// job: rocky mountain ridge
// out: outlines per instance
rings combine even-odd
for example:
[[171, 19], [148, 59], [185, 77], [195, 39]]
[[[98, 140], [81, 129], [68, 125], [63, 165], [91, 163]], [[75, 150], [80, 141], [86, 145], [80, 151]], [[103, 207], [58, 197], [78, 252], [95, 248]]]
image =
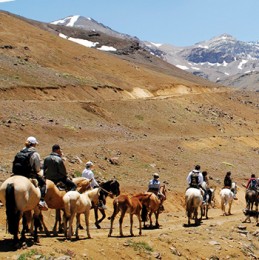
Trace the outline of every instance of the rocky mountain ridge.
[[[259, 90], [259, 79], [257, 73], [259, 70], [259, 42], [246, 42], [240, 41], [228, 34], [223, 34], [208, 40], [197, 43], [195, 45], [186, 47], [178, 47], [168, 44], [157, 44], [150, 42], [140, 40], [136, 37], [117, 32], [91, 18], [87, 18], [80, 16], [71, 16], [60, 20], [52, 22], [52, 24], [59, 25], [63, 25], [69, 27], [78, 28], [91, 31], [93, 35], [97, 34], [101, 32], [105, 34], [116, 38], [134, 42], [135, 47], [131, 48], [131, 51], [137, 48], [141, 47], [151, 54], [156, 56], [179, 68], [214, 82], [224, 85], [234, 86], [245, 89]], [[112, 51], [115, 53], [121, 53], [121, 52], [114, 47]], [[129, 51], [124, 49], [122, 53], [126, 54]], [[97, 45], [96, 48], [101, 47]]]

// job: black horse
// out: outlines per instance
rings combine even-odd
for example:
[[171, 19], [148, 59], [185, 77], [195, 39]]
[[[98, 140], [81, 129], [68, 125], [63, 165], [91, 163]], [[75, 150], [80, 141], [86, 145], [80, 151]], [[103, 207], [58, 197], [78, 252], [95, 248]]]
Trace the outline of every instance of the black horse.
[[[103, 202], [105, 206], [106, 203], [106, 199], [108, 195], [111, 196], [111, 197], [120, 195], [120, 186], [119, 182], [115, 179], [105, 182], [100, 184], [101, 189], [100, 192], [100, 198]], [[103, 208], [99, 208], [98, 205], [94, 205], [95, 220], [95, 224], [98, 229], [102, 228], [101, 227], [99, 224], [104, 220], [106, 216], [105, 211]], [[98, 221], [98, 211], [100, 211], [102, 215], [102, 216]]]

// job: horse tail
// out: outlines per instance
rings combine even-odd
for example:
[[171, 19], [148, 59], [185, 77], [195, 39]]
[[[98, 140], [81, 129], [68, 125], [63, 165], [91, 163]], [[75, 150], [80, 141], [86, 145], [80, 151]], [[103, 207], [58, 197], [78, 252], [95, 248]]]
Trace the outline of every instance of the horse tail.
[[8, 232], [13, 235], [15, 235], [18, 233], [20, 216], [20, 212], [21, 211], [17, 210], [14, 192], [14, 184], [12, 183], [8, 183], [6, 189], [5, 193], [6, 199], [6, 212], [8, 228]]
[[186, 212], [188, 217], [190, 216], [193, 210], [194, 206], [194, 197], [195, 196], [191, 195], [190, 196], [186, 198]]
[[147, 220], [147, 212], [148, 214], [147, 207], [144, 205], [142, 205], [141, 217], [142, 221], [142, 222], [146, 222]]

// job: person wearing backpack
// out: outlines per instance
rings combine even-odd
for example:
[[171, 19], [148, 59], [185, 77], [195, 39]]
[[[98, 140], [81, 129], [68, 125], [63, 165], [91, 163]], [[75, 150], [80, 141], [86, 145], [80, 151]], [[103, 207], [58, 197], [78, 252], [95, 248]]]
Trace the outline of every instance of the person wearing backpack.
[[247, 186], [246, 184], [246, 189], [250, 189], [257, 190], [257, 177], [256, 179], [255, 174], [251, 174], [251, 176], [249, 180], [248, 181]]
[[187, 179], [186, 179], [189, 186], [190, 187], [199, 189], [202, 188], [203, 176], [201, 172], [200, 171], [200, 165], [196, 165], [194, 169], [188, 174]]
[[43, 174], [45, 178], [50, 180], [56, 184], [60, 182], [64, 183], [66, 187], [70, 190], [76, 190], [77, 187], [75, 183], [68, 178], [68, 173], [67, 173], [65, 165], [62, 158], [62, 151], [59, 145], [57, 144], [56, 144], [52, 146], [52, 151], [49, 156], [48, 156], [44, 159], [43, 168]]
[[35, 137], [31, 136], [29, 137], [28, 137], [25, 143], [25, 147], [20, 151], [17, 153], [14, 159], [13, 164], [12, 171], [14, 175], [21, 175], [28, 178], [37, 179], [39, 188], [40, 188], [41, 196], [39, 203], [39, 208], [42, 210], [48, 210], [48, 207], [44, 199], [46, 191], [46, 184], [45, 180], [41, 175], [40, 177], [39, 173], [41, 169], [41, 161], [39, 153], [36, 151], [36, 147], [38, 143], [37, 139]]

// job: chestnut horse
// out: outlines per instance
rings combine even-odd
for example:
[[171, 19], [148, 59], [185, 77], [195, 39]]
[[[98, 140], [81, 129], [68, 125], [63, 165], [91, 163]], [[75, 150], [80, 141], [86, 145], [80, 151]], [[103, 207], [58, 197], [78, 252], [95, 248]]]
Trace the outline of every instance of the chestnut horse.
[[[40, 211], [38, 207], [38, 202], [39, 204], [41, 194], [39, 188], [34, 186], [31, 181], [27, 178], [23, 176], [17, 175], [10, 177], [3, 182], [0, 188], [0, 199], [6, 208], [6, 214], [7, 218], [8, 230], [13, 236], [14, 243], [17, 248], [19, 245], [18, 235], [19, 229], [19, 222], [23, 215], [23, 213], [27, 213], [33, 210], [34, 212], [33, 219], [34, 217], [34, 241], [39, 242], [37, 230], [39, 226], [39, 217]], [[23, 220], [23, 228], [21, 234], [21, 241], [25, 242], [26, 237], [25, 236], [27, 225], [25, 217]]]
[[139, 221], [139, 235], [143, 234], [142, 233], [141, 224], [141, 215], [140, 217], [142, 207], [142, 203], [146, 203], [150, 198], [151, 194], [144, 193], [140, 193], [132, 196], [126, 195], [124, 194], [120, 195], [114, 199], [113, 204], [114, 210], [112, 216], [107, 219], [111, 220], [110, 230], [108, 236], [109, 237], [111, 237], [113, 229], [113, 223], [116, 216], [121, 211], [121, 215], [119, 220], [120, 228], [120, 236], [123, 237], [122, 225], [125, 214], [128, 213], [130, 214], [130, 235], [134, 237], [133, 230], [133, 215], [136, 215]]
[[145, 192], [148, 194], [152, 193], [151, 194], [150, 199], [151, 200], [143, 202], [141, 216], [142, 220], [144, 223], [144, 227], [146, 227], [145, 223], [147, 220], [147, 216], [148, 214], [149, 218], [150, 223], [149, 228], [151, 228], [153, 227], [152, 220], [152, 214], [154, 214], [156, 219], [156, 221], [155, 228], [159, 228], [159, 223], [158, 221], [159, 215], [161, 212], [163, 208], [163, 203], [166, 199], [166, 190], [165, 185], [161, 185], [160, 188], [159, 194], [157, 195], [151, 192]]

